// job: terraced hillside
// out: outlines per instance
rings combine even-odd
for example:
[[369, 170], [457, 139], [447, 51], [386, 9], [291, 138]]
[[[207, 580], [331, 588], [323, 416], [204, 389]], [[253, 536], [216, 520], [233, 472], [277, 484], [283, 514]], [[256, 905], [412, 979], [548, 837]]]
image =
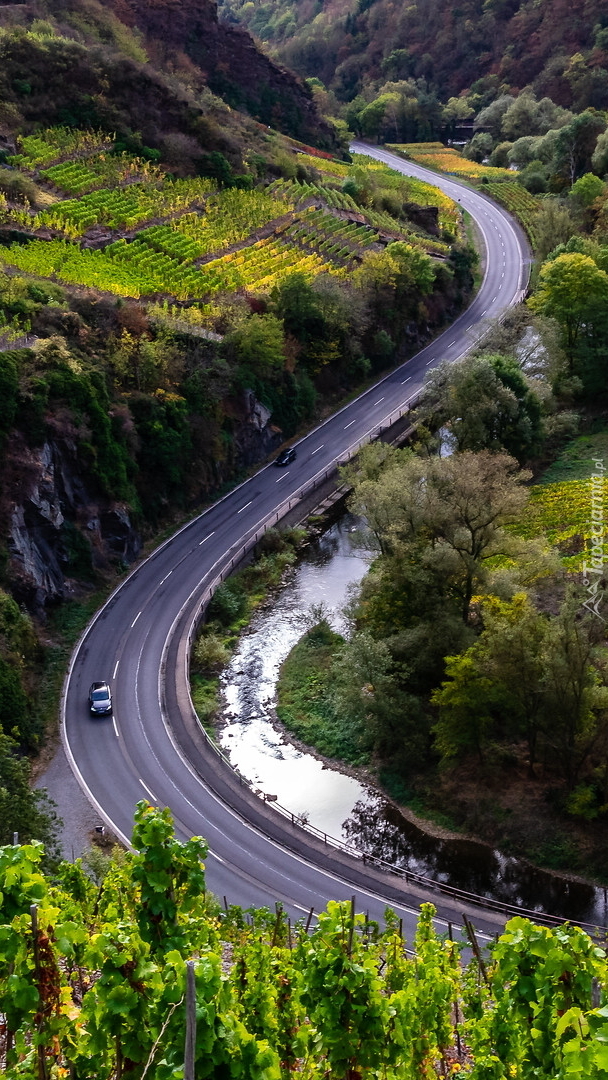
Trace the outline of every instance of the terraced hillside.
[[175, 179], [154, 163], [116, 151], [114, 139], [105, 133], [54, 128], [20, 139], [17, 153], [7, 158], [8, 167], [26, 176], [40, 194], [35, 207], [27, 198], [1, 197], [0, 210], [1, 265], [60, 283], [127, 297], [206, 304], [219, 292], [266, 293], [288, 274], [298, 270], [311, 278], [322, 272], [343, 276], [360, 264], [366, 252], [383, 250], [393, 240], [405, 240], [414, 248], [440, 257], [449, 253], [449, 239], [457, 236], [457, 211], [438, 190], [412, 182], [412, 199], [441, 205], [442, 240], [385, 211], [362, 207], [347, 190], [350, 174], [360, 174], [365, 167], [301, 154], [316, 181], [280, 180], [256, 187], [226, 188], [207, 178]]

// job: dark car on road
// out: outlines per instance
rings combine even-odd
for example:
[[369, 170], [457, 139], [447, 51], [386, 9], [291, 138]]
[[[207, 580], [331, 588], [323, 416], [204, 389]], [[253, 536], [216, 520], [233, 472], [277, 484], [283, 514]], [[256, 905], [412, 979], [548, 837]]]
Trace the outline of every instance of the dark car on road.
[[296, 460], [296, 450], [292, 446], [283, 450], [278, 456], [275, 461], [275, 465], [280, 466], [285, 466]]
[[112, 700], [110, 688], [106, 682], [96, 681], [91, 686], [89, 692], [89, 708], [91, 713], [95, 715], [107, 715], [112, 713]]

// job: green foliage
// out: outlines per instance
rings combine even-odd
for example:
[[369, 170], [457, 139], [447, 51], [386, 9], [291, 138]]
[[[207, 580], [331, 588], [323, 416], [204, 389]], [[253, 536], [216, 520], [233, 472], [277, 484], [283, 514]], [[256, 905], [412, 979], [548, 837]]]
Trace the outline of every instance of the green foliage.
[[13, 834], [17, 833], [23, 843], [27, 843], [33, 840], [42, 841], [46, 846], [48, 859], [52, 861], [56, 856], [56, 831], [59, 822], [53, 804], [44, 791], [34, 791], [29, 787], [29, 762], [18, 754], [18, 744], [6, 735], [0, 734], [0, 844], [10, 844], [13, 840]]
[[244, 590], [238, 579], [230, 578], [217, 588], [208, 607], [208, 618], [226, 627], [239, 619], [245, 613], [247, 606], [247, 598]]
[[591, 338], [599, 332], [605, 332], [604, 316], [608, 294], [608, 274], [598, 266], [592, 257], [574, 252], [565, 252], [544, 263], [540, 269], [538, 289], [529, 302], [532, 309], [545, 315], [555, 318], [562, 328], [566, 352], [572, 364], [582, 337]]
[[248, 378], [270, 379], [283, 368], [285, 360], [282, 326], [279, 320], [271, 315], [253, 314], [247, 321], [233, 331], [227, 342], [228, 348], [232, 349], [237, 363], [241, 369], [241, 376], [246, 386]]
[[440, 708], [435, 730], [438, 750], [448, 759], [474, 749], [481, 759], [490, 746], [520, 738], [525, 739], [528, 750], [528, 768], [533, 775], [538, 757], [551, 762], [571, 790], [578, 781], [595, 746], [604, 744], [606, 733], [605, 709], [608, 699], [601, 656], [594, 644], [594, 626], [581, 621], [574, 603], [566, 602], [558, 618], [551, 622], [537, 612], [523, 593], [509, 603], [489, 599], [484, 606], [484, 629], [475, 644], [463, 654], [445, 659], [448, 679], [433, 695], [433, 703]]
[[605, 189], [605, 184], [599, 177], [592, 173], [586, 173], [577, 180], [570, 189], [569, 196], [583, 208], [588, 208], [602, 195]]
[[570, 1077], [579, 1076], [600, 1077], [606, 1072], [601, 1033], [605, 1023], [605, 1008], [591, 1009], [593, 982], [604, 978], [605, 956], [578, 928], [567, 926], [554, 930], [536, 926], [519, 917], [510, 920], [503, 934], [492, 951], [490, 986], [492, 1004], [478, 1021], [469, 1023], [475, 1064], [471, 1075], [476, 1080], [517, 1075], [527, 1080], [540, 1076]]
[[[6, 1075], [39, 1078], [72, 1074], [109, 1080], [117, 1075], [153, 1074], [156, 1080], [174, 1080], [183, 1073], [186, 1014], [186, 958], [193, 959], [196, 1011], [195, 1071], [202, 1080], [283, 1080], [296, 1075], [311, 1080], [385, 1077], [389, 1080], [428, 1080], [458, 1066], [471, 1077], [588, 1077], [601, 1080], [605, 1006], [591, 1003], [607, 975], [605, 954], [581, 930], [568, 925], [551, 930], [515, 917], [492, 947], [488, 986], [480, 986], [476, 964], [462, 970], [457, 947], [436, 934], [433, 905], [423, 904], [410, 954], [397, 931], [397, 918], [387, 909], [384, 928], [371, 924], [348, 903], [330, 901], [310, 933], [290, 925], [282, 912], [228, 910], [225, 914], [205, 896], [202, 859], [207, 847], [197, 837], [182, 846], [175, 841], [169, 812], [138, 805], [133, 841], [140, 853], [111, 860], [99, 888], [86, 878], [81, 865], [61, 864], [52, 884], [41, 873], [41, 845], [0, 847], [0, 1010], [4, 1019], [0, 1042]], [[466, 1037], [467, 1057], [456, 1060], [454, 1002]]]
[[171, 814], [169, 810], [158, 811], [141, 801], [136, 808], [132, 842], [137, 851], [132, 862], [132, 880], [140, 889], [135, 911], [139, 932], [143, 940], [149, 943], [152, 952], [165, 952], [177, 948], [183, 956], [193, 947], [188, 934], [204, 907], [205, 882], [203, 862], [208, 850], [206, 843], [200, 838], [193, 838], [183, 845], [175, 839]]
[[542, 441], [542, 407], [538, 394], [515, 358], [498, 354], [467, 357], [457, 364], [443, 364], [427, 377], [422, 402], [417, 411], [418, 419], [433, 432], [447, 424], [451, 441], [458, 451], [505, 450], [522, 462], [538, 451]]

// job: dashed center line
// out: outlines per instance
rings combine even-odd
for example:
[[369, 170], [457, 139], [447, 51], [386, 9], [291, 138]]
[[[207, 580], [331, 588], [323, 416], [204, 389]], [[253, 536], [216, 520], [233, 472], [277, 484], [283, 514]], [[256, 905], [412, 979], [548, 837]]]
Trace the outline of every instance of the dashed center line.
[[289, 471], [288, 471], [284, 473], [274, 482], [277, 483], [278, 483], [282, 481], [285, 477], [289, 475]]
[[344, 430], [345, 430], [351, 426], [356, 422], [356, 419], [354, 419], [351, 421], [346, 425], [345, 426]]
[[173, 570], [170, 570], [160, 582], [159, 585], [162, 585], [168, 578], [173, 572]]
[[430, 360], [426, 362], [426, 366], [429, 366], [432, 362], [433, 364], [434, 359], [435, 358], [431, 358]]
[[114, 681], [116, 678], [117, 673], [120, 661], [119, 658], [116, 662], [112, 678], [113, 678]]
[[252, 505], [252, 500], [249, 501], [249, 502], [242, 507], [237, 511], [237, 514], [239, 514]]
[[214, 530], [200, 541], [198, 546], [202, 546], [210, 537], [214, 535], [215, 530]]
[[112, 722], [114, 730], [115, 735], [118, 739], [120, 737], [116, 722], [114, 715], [112, 718]]
[[141, 613], [141, 609], [136, 616], [131, 624], [131, 628], [133, 628], [134, 627], [142, 612]]
[[411, 380], [412, 377], [410, 376], [406, 378], [406, 379], [402, 381], [401, 385], [406, 385], [404, 384]]
[[374, 406], [378, 405], [380, 403], [384, 400], [384, 397], [379, 398], [374, 404]]
[[311, 456], [312, 456], [318, 452], [323, 448], [324, 444], [322, 444], [318, 447], [313, 451], [312, 450]]

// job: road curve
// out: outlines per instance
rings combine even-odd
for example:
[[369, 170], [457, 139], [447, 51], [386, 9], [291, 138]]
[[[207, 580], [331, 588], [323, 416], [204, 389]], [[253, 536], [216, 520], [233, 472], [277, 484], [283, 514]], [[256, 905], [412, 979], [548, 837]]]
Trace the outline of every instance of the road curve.
[[[440, 186], [459, 201], [477, 222], [486, 250], [484, 282], [470, 308], [433, 343], [298, 442], [298, 460], [282, 471], [268, 465], [169, 539], [127, 577], [91, 623], [73, 654], [64, 689], [61, 724], [66, 753], [80, 785], [110, 828], [126, 842], [130, 836], [135, 803], [142, 799], [172, 809], [179, 838], [202, 834], [208, 841], [207, 880], [210, 888], [230, 903], [273, 907], [277, 900], [296, 917], [324, 907], [328, 899], [346, 899], [355, 894], [358, 907], [378, 919], [389, 902], [403, 918], [406, 933], [412, 935], [419, 902], [432, 897], [442, 918], [459, 923], [464, 904], [439, 895], [431, 897], [424, 890], [366, 865], [363, 860], [334, 849], [287, 820], [256, 796], [215, 754], [197, 728], [187, 688], [188, 635], [212, 582], [228, 571], [239, 550], [269, 518], [285, 512], [285, 508], [314, 477], [333, 471], [335, 463], [389, 419], [403, 412], [418, 395], [427, 369], [444, 360], [454, 360], [466, 353], [484, 320], [498, 315], [521, 297], [527, 278], [525, 242], [507, 214], [477, 192], [414, 166], [383, 150], [356, 143], [352, 148]], [[98, 678], [111, 682], [115, 711], [112, 719], [91, 719], [87, 707], [88, 686]], [[474, 912], [475, 925], [492, 933], [503, 921], [499, 914]]]

